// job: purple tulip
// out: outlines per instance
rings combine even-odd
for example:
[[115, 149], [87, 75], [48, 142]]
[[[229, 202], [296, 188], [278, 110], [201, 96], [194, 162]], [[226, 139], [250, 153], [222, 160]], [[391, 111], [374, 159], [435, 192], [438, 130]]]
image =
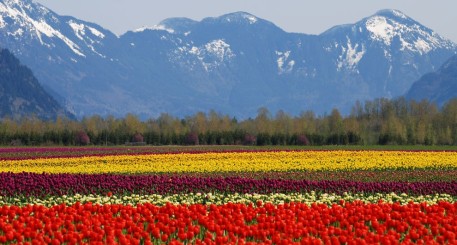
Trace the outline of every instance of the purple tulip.
[[80, 174], [70, 174], [0, 173], [0, 196], [11, 196], [24, 195], [28, 196], [69, 195], [77, 193], [84, 194], [98, 193], [103, 194], [108, 192], [119, 193], [161, 194], [198, 192], [251, 193], [276, 193], [307, 192], [311, 191], [340, 194], [344, 192], [359, 193], [406, 193], [416, 195], [446, 193], [457, 197], [457, 181], [446, 182], [359, 182], [346, 180], [330, 181], [320, 181], [273, 179], [269, 178], [259, 179], [236, 177], [199, 177], [171, 175], [123, 175], [101, 174], [94, 175]]

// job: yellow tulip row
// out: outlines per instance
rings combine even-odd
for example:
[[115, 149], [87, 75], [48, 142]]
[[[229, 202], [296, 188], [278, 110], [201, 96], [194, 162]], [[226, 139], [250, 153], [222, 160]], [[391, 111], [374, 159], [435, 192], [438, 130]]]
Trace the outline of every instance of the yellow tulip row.
[[195, 172], [267, 172], [276, 171], [280, 172], [291, 171], [327, 171], [350, 170], [415, 169], [431, 168], [436, 169], [457, 168], [457, 152], [418, 152], [396, 151], [310, 151], [284, 152], [233, 152], [229, 153], [169, 154], [101, 156], [70, 158], [37, 159], [25, 160], [12, 160], [0, 161], [0, 172], [71, 173], [128, 173], [132, 174], [149, 173], [172, 173]]

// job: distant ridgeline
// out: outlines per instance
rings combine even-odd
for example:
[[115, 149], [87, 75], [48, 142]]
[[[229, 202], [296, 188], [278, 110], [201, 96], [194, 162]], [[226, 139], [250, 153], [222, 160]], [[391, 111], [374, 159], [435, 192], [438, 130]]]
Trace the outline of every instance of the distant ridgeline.
[[71, 117], [72, 115], [68, 113], [57, 103], [55, 99], [48, 94], [39, 83], [29, 68], [23, 65], [21, 65], [18, 59], [6, 49], [0, 49], [0, 118], [9, 117], [9, 118], [18, 119], [25, 116], [35, 116], [42, 119], [56, 119], [58, 115], [67, 116]]
[[0, 46], [7, 48], [32, 70], [45, 89], [64, 106], [79, 118], [96, 114], [120, 116], [132, 113], [143, 119], [157, 117], [164, 112], [180, 117], [211, 109], [243, 119], [255, 116], [258, 108], [265, 107], [272, 111], [282, 110], [297, 116], [304, 110], [312, 110], [318, 114], [328, 113], [335, 107], [346, 115], [357, 100], [362, 101], [385, 97], [392, 98], [405, 95], [413, 83], [426, 73], [433, 72], [457, 51], [456, 44], [397, 10], [381, 10], [352, 24], [336, 26], [318, 35], [298, 33], [288, 33], [269, 21], [244, 12], [230, 13], [197, 21], [184, 18], [166, 19], [157, 25], [126, 32], [119, 36], [98, 25], [69, 16], [62, 16], [32, 0], [0, 0]]
[[455, 55], [448, 60], [435, 72], [429, 73], [421, 77], [418, 81], [414, 83], [409, 91], [405, 98], [418, 100], [425, 99], [434, 102], [441, 106], [451, 99], [457, 98], [457, 55]]
[[142, 122], [137, 116], [130, 114], [123, 118], [92, 116], [76, 121], [58, 117], [56, 121], [45, 121], [25, 119], [17, 121], [7, 119], [0, 122], [0, 145], [121, 145], [127, 143], [131, 145], [234, 145], [238, 144], [249, 145], [351, 145], [396, 144], [407, 145], [457, 145], [457, 100], [450, 100], [441, 108], [424, 100], [420, 102], [410, 101], [400, 98], [395, 100], [381, 99], [355, 104], [349, 116], [342, 116], [336, 108], [328, 116], [317, 116], [311, 111], [305, 112], [298, 116], [291, 116], [280, 110], [273, 117], [266, 107], [259, 109], [256, 118], [239, 121], [228, 115], [222, 115], [212, 111], [208, 113], [199, 113], [183, 118], [179, 118], [166, 114]]

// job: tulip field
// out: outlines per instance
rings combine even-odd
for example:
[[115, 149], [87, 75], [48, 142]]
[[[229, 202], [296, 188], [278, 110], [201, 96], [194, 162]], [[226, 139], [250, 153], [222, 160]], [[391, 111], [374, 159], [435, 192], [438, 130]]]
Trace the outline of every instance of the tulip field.
[[180, 148], [155, 147], [109, 148], [0, 148], [0, 244], [400, 244], [457, 244], [457, 151], [371, 150], [336, 150], [232, 148], [219, 149], [186, 147]]

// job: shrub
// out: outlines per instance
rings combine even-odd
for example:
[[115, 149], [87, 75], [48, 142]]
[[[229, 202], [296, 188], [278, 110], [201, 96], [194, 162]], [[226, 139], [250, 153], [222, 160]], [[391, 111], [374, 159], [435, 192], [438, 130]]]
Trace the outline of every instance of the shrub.
[[189, 132], [185, 137], [185, 144], [188, 145], [199, 145], [199, 138], [197, 133], [193, 132]]
[[297, 144], [300, 145], [309, 145], [310, 143], [310, 142], [307, 137], [306, 135], [298, 135], [297, 140]]
[[80, 131], [76, 134], [75, 143], [78, 145], [86, 145], [90, 144], [90, 139], [86, 132], [82, 131]]
[[139, 143], [144, 142], [144, 138], [142, 134], [138, 133], [137, 133], [133, 136], [132, 141], [132, 142], [137, 143]]
[[245, 134], [243, 142], [244, 145], [254, 145], [256, 142], [256, 137], [253, 135], [249, 134]]
[[22, 145], [22, 141], [19, 139], [13, 139], [15, 140], [11, 140], [10, 145], [11, 146], [21, 146]]

